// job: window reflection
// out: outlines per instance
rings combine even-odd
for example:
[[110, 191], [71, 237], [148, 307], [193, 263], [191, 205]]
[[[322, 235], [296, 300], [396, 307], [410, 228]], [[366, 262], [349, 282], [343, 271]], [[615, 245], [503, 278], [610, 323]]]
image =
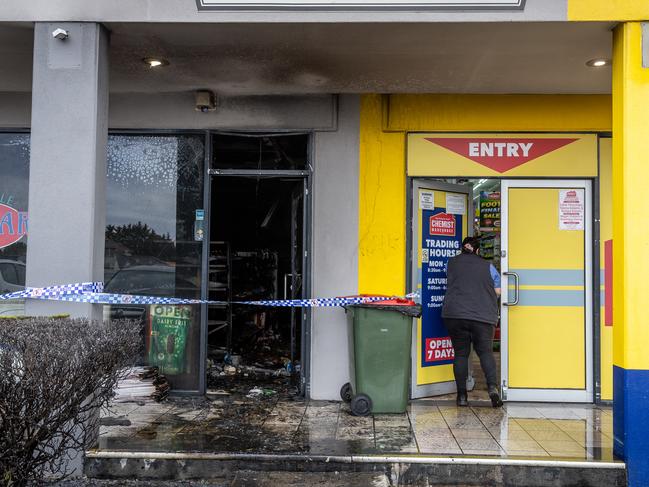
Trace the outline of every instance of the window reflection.
[[[127, 269], [132, 269], [113, 283], [122, 292], [135, 292], [138, 287], [122, 287], [129, 278], [135, 286], [146, 284], [159, 295], [178, 296], [176, 286], [183, 297], [200, 297], [201, 242], [194, 241], [193, 228], [196, 209], [202, 209], [204, 142], [201, 136], [132, 136], [114, 135], [109, 137], [108, 150], [107, 220], [106, 239], [105, 279], [109, 287], [115, 275]], [[176, 279], [180, 279], [179, 286], [174, 285]]]
[[[23, 289], [25, 285], [25, 267], [27, 247], [28, 215], [27, 211], [28, 201], [29, 175], [30, 134], [20, 133], [0, 133], [0, 294], [17, 291]], [[0, 316], [24, 315], [24, 302], [14, 302], [8, 303], [0, 303]]]
[[[202, 240], [195, 238], [194, 229], [197, 210], [203, 208], [204, 137], [195, 135], [113, 135], [109, 137], [107, 152], [107, 216], [105, 262], [105, 292], [192, 298], [199, 298], [201, 285]], [[143, 339], [146, 346], [141, 361], [158, 366], [162, 373], [168, 374], [174, 389], [198, 389], [198, 359], [200, 343], [200, 311], [199, 307], [113, 306], [110, 311], [111, 318], [137, 318], [141, 319]]]

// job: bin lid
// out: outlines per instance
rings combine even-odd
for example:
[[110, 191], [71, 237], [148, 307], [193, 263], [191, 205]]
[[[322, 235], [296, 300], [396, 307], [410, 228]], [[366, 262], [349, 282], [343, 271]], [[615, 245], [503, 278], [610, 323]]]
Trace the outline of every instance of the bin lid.
[[[368, 308], [389, 311], [396, 311], [408, 316], [417, 317], [421, 317], [421, 306], [410, 299], [385, 296], [390, 299], [359, 304], [348, 305], [344, 308]], [[366, 295], [361, 295], [358, 297], [370, 297]], [[375, 295], [371, 297], [377, 297]]]

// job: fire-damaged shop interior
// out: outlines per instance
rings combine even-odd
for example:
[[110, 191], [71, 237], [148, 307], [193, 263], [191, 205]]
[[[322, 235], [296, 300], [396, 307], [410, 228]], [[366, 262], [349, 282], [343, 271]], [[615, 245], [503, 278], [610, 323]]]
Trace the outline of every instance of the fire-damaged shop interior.
[[301, 308], [237, 304], [243, 301], [298, 299], [303, 293], [304, 237], [304, 201], [306, 181], [303, 177], [292, 176], [289, 171], [302, 170], [306, 164], [308, 136], [260, 136], [218, 135], [213, 138], [214, 145], [213, 168], [227, 168], [211, 177], [210, 238], [209, 245], [208, 294], [210, 300], [225, 302], [208, 306], [208, 388], [236, 388], [238, 384], [246, 387], [252, 383], [268, 393], [271, 385], [296, 385], [300, 371], [301, 325]]
[[114, 136], [109, 140], [107, 197], [115, 209], [107, 214], [105, 272], [106, 292], [167, 298], [210, 299], [210, 305], [136, 302], [105, 307], [105, 318], [132, 318], [140, 323], [143, 348], [138, 364], [157, 368], [157, 372], [168, 379], [172, 391], [195, 392], [201, 389], [203, 349], [206, 353], [206, 389], [251, 391], [289, 389], [297, 392], [300, 383], [303, 309], [241, 303], [249, 301], [295, 299], [304, 297], [305, 230], [309, 135], [305, 134], [213, 134]]

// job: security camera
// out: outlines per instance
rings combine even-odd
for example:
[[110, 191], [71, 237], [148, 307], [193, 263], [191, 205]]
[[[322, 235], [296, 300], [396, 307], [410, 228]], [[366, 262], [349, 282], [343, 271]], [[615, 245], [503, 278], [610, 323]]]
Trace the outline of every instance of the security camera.
[[57, 28], [52, 32], [52, 36], [57, 39], [62, 40], [66, 40], [69, 36], [69, 32], [66, 30], [61, 28]]
[[216, 109], [216, 97], [214, 93], [208, 90], [200, 90], [195, 92], [195, 110], [205, 113]]

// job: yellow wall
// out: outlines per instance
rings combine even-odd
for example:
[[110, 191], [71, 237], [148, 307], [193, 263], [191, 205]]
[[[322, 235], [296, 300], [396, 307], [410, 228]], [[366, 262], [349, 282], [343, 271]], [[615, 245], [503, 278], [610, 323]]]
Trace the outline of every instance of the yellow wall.
[[649, 20], [649, 2], [646, 0], [568, 0], [568, 20], [575, 21], [613, 21], [636, 20]]
[[406, 187], [405, 135], [400, 133], [387, 133], [382, 130], [382, 99], [380, 95], [371, 95], [362, 97], [361, 104], [360, 157], [359, 286], [360, 293], [403, 294], [405, 290], [405, 276], [406, 236], [405, 232], [406, 210]]
[[363, 293], [402, 294], [406, 286], [406, 162], [405, 151], [406, 131], [553, 131], [558, 132], [611, 131], [611, 97], [605, 95], [363, 95], [361, 102], [360, 152], [359, 274], [359, 290]]
[[615, 134], [613, 141], [613, 210], [615, 217], [613, 224], [614, 244], [613, 248], [614, 258], [614, 364], [625, 369], [649, 370], [649, 354], [646, 347], [649, 342], [649, 318], [643, 305], [649, 294], [649, 260], [646, 219], [649, 209], [649, 200], [646, 196], [646, 183], [649, 178], [649, 153], [647, 149], [647, 128], [649, 124], [649, 111], [646, 107], [646, 102], [649, 98], [649, 69], [642, 68], [641, 24], [632, 22], [618, 25], [614, 33], [613, 94], [613, 122]]
[[598, 132], [611, 130], [611, 97], [606, 95], [413, 95], [403, 94], [386, 97], [385, 108], [385, 130], [402, 131], [455, 131], [459, 132], [482, 131], [513, 132], [517, 131], [542, 132]]
[[[468, 132], [473, 131], [493, 131], [532, 132], [536, 131], [575, 132], [585, 131], [608, 132], [612, 130], [611, 96], [606, 95], [364, 95], [361, 102], [360, 153], [359, 275], [359, 290], [363, 293], [402, 294], [406, 288], [406, 158], [405, 153], [406, 133], [410, 131]], [[612, 333], [610, 327], [602, 333], [602, 367], [606, 372], [602, 391], [606, 400], [612, 396], [609, 376], [610, 356], [604, 353]]]

